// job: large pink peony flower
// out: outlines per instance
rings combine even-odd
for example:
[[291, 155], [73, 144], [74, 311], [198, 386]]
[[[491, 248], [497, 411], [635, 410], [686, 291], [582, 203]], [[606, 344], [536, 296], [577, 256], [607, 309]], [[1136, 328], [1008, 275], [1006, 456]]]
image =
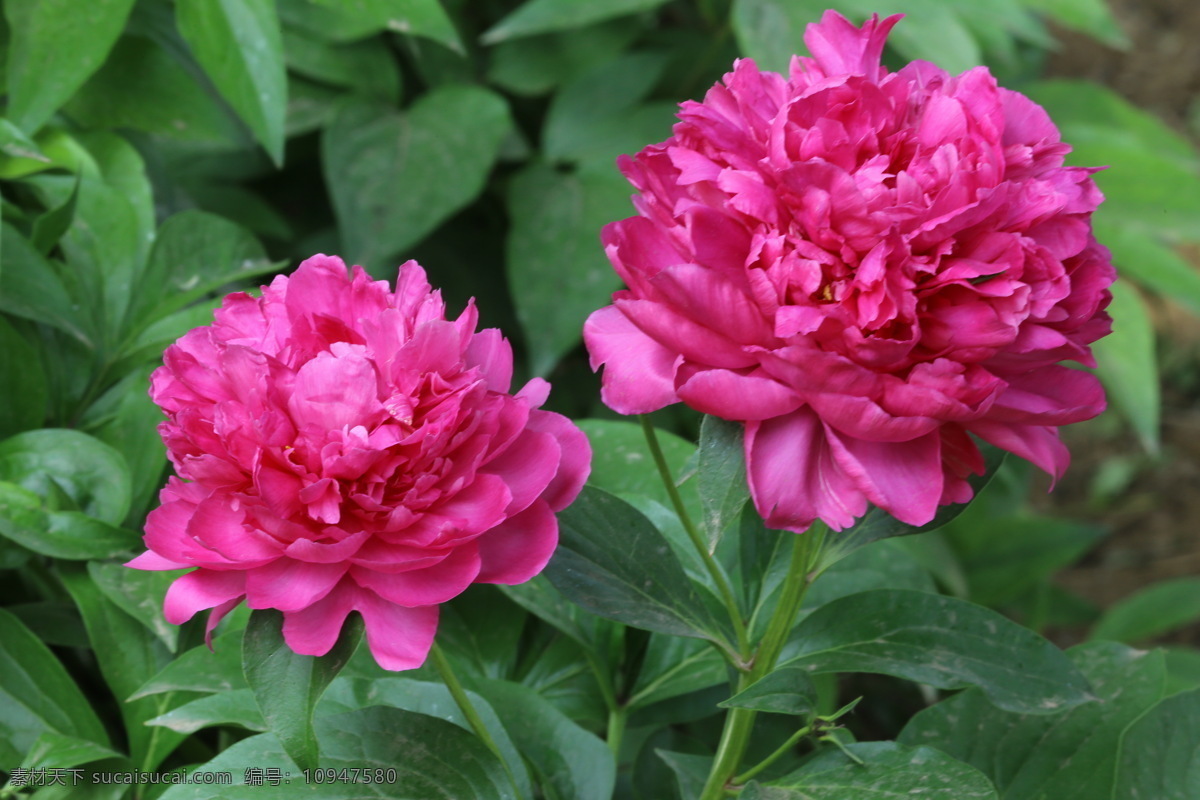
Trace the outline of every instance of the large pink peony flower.
[[331, 649], [349, 612], [360, 612], [371, 652], [383, 667], [394, 670], [419, 667], [433, 643], [439, 606], [475, 582], [516, 584], [542, 570], [558, 543], [555, 513], [575, 499], [590, 469], [590, 449], [584, 434], [563, 416], [538, 409], [550, 387], [538, 378], [511, 396], [512, 352], [498, 330], [476, 332], [477, 314], [473, 303], [453, 322], [417, 263], [401, 266], [395, 294], [356, 266], [350, 278], [341, 259], [315, 255], [289, 277], [277, 277], [258, 300], [242, 293], [227, 296], [212, 326], [194, 329], [165, 351], [165, 365], [153, 373], [151, 395], [169, 417], [159, 428], [180, 479], [172, 477], [146, 523], [146, 552], [129, 563], [135, 568], [157, 570], [198, 567], [173, 582], [165, 599], [165, 617], [176, 625], [210, 608], [209, 629], [239, 602], [283, 611], [285, 641], [297, 653], [319, 655]]
[[725, 419], [744, 421], [749, 484], [757, 508], [771, 526], [802, 532], [818, 517], [837, 530], [851, 525], [870, 501], [911, 525], [929, 522], [939, 504], [967, 501], [972, 493], [965, 477], [984, 468], [973, 434], [1060, 476], [1069, 459], [1055, 426], [1093, 417], [1106, 407], [1103, 392], [1093, 375], [1057, 364], [1065, 358], [1093, 366], [1089, 344], [1109, 332], [1108, 287], [1115, 277], [1107, 251], [1093, 239], [1089, 217], [1102, 198], [1087, 169], [1062, 166], [1067, 147], [1044, 110], [1020, 94], [1000, 88], [982, 66], [955, 77], [924, 61], [890, 73], [879, 64], [886, 35], [899, 18], [871, 19], [860, 29], [832, 11], [804, 36], [814, 58], [795, 58], [787, 79], [743, 60], [699, 102], [684, 102], [671, 138], [619, 163], [640, 194], [633, 199], [639, 215], [607, 226], [602, 237], [609, 257], [628, 287], [588, 319], [584, 333], [594, 368], [604, 365], [603, 400], [620, 413], [644, 413], [676, 401]]

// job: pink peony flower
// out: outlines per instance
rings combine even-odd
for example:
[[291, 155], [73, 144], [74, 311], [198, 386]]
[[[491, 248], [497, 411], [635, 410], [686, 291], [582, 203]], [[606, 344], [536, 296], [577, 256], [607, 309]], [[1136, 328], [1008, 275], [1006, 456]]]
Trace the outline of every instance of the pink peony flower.
[[915, 62], [892, 74], [879, 64], [886, 36], [899, 17], [872, 18], [860, 29], [832, 11], [805, 33], [813, 58], [794, 58], [787, 78], [743, 60], [699, 102], [684, 102], [671, 138], [618, 163], [640, 194], [633, 198], [639, 215], [607, 226], [602, 237], [610, 260], [628, 287], [588, 319], [584, 331], [594, 370], [604, 364], [603, 399], [619, 413], [644, 413], [679, 400], [704, 413], [744, 422], [749, 485], [757, 508], [771, 526], [801, 532], [819, 517], [836, 530], [849, 526], [871, 502], [911, 525], [929, 522], [940, 504], [970, 500], [969, 474], [982, 472], [983, 462], [972, 435], [1025, 458], [1057, 477], [1069, 462], [1056, 427], [1093, 417], [1106, 407], [1102, 389], [1093, 375], [1057, 364], [1064, 359], [1095, 365], [1088, 346], [1111, 328], [1106, 308], [1114, 275], [1107, 251], [1093, 239], [1089, 217], [1102, 198], [1087, 169], [1063, 167], [1066, 146], [1044, 110], [1022, 95], [999, 87], [984, 67], [953, 77], [930, 63]]
[[351, 610], [363, 616], [368, 644], [379, 665], [395, 671], [417, 667], [424, 661], [436, 631], [439, 606], [475, 582], [517, 584], [541, 571], [558, 543], [555, 513], [575, 499], [590, 469], [590, 449], [584, 434], [562, 415], [539, 410], [550, 387], [538, 378], [511, 396], [512, 352], [496, 329], [476, 332], [477, 313], [473, 303], [453, 322], [415, 261], [401, 266], [395, 294], [356, 266], [350, 278], [341, 259], [320, 255], [304, 261], [291, 277], [277, 277], [258, 299], [239, 293], [226, 297], [211, 326], [194, 329], [165, 351], [165, 365], [153, 373], [151, 395], [169, 417], [159, 428], [180, 479], [171, 477], [145, 527], [146, 552], [128, 564], [139, 569], [164, 570], [198, 567], [174, 581], [165, 597], [165, 616], [176, 625], [209, 608], [208, 631], [238, 603], [283, 611], [285, 641], [297, 653], [320, 655], [330, 650]]

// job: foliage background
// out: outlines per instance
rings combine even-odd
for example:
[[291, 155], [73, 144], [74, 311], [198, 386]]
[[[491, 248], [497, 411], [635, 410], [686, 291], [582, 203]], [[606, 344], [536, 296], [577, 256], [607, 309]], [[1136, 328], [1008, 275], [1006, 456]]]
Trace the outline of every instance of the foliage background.
[[[698, 97], [742, 54], [780, 70], [825, 3], [794, 0], [151, 0], [3, 0], [0, 63], [7, 100], [0, 126], [0, 574], [0, 716], [22, 721], [0, 726], [0, 770], [64, 749], [47, 734], [77, 743], [76, 765], [123, 757], [156, 768], [201, 763], [262, 724], [237, 710], [247, 688], [191, 682], [187, 693], [146, 692], [145, 683], [198, 639], [196, 629], [175, 630], [160, 619], [162, 580], [118, 566], [140, 547], [140, 526], [167, 468], [145, 385], [166, 344], [206, 321], [223, 292], [251, 286], [317, 252], [336, 253], [386, 279], [405, 258], [419, 259], [455, 308], [476, 296], [484, 325], [502, 328], [517, 347], [519, 376], [546, 375], [554, 385], [551, 406], [574, 417], [609, 419], [578, 341], [581, 321], [619, 286], [597, 242], [602, 224], [631, 214], [630, 188], [613, 164], [616, 156], [667, 138], [677, 102]], [[1116, 415], [1085, 429], [1096, 458], [1068, 492], [1076, 514], [1099, 519], [1179, 448], [1160, 441], [1161, 384], [1153, 318], [1169, 313], [1185, 327], [1200, 310], [1200, 275], [1181, 253], [1200, 242], [1200, 162], [1185, 112], [1169, 125], [1093, 80], [1045, 77], [1061, 36], [1084, 38], [1112, 53], [1132, 45], [1101, 0], [999, 0], [985, 4], [851, 0], [836, 7], [849, 17], [904, 12], [887, 57], [893, 64], [924, 57], [953, 72], [986, 62], [1002, 83], [1044, 104], [1075, 148], [1071, 163], [1110, 166], [1096, 178], [1109, 199], [1094, 220], [1124, 279], [1113, 291], [1116, 331], [1096, 348]], [[1105, 612], [1052, 577], [1095, 550], [1106, 527], [1030, 504], [1030, 470], [1010, 462], [979, 504], [940, 532], [902, 542], [859, 568], [855, 586], [933, 588], [994, 607], [1068, 644], [1096, 633], [1133, 644], [1178, 630], [1200, 618], [1200, 579], [1185, 577], [1146, 590]], [[569, 670], [577, 646], [491, 591], [473, 592], [449, 608], [443, 634], [475, 679], [517, 678], [542, 699], [488, 697], [493, 705], [546, 702], [589, 731], [604, 729], [607, 699]], [[613, 626], [609, 636], [631, 640], [610, 652], [644, 718], [622, 751], [623, 765], [652, 763], [654, 746], [686, 751], [706, 735], [703, 719], [724, 676], [718, 661], [693, 653], [688, 680], [653, 671], [674, 657], [640, 632]], [[888, 697], [850, 724], [862, 738], [892, 737], [927, 697], [891, 678], [844, 678], [840, 695]], [[1167, 397], [1194, 403], [1195, 355], [1167, 340]], [[1200, 652], [1182, 646], [1167, 652], [1167, 669], [1180, 689], [1200, 685]], [[629, 445], [626, 427], [598, 421], [588, 430], [618, 457]], [[667, 409], [655, 423], [694, 440], [700, 421], [685, 410]], [[657, 761], [638, 771], [646, 785], [618, 790], [650, 797], [670, 772]], [[208, 690], [207, 705], [152, 728], [142, 723], [198, 698], [197, 685]], [[16, 700], [40, 665], [46, 703], [31, 710]], [[549, 649], [547, 659], [513, 656], [506, 635]], [[516, 631], [479, 641], [480, 626]], [[677, 442], [681, 467], [691, 446]]]

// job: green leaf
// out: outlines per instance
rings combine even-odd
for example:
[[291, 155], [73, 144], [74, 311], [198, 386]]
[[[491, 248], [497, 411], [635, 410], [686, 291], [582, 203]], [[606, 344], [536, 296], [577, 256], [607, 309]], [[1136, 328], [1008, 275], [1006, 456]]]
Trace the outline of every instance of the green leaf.
[[[472, 731], [471, 725], [444, 684], [406, 678], [390, 677], [372, 679], [348, 677], [344, 675], [337, 678], [322, 697], [317, 708], [318, 718], [374, 706], [382, 706], [434, 717], [454, 724], [467, 731]], [[531, 792], [529, 777], [517, 748], [497, 713], [486, 699], [474, 691], [466, 691], [467, 696], [512, 771], [522, 796], [529, 796]]]
[[103, 563], [94, 561], [88, 564], [88, 573], [99, 589], [116, 605], [151, 631], [173, 653], [177, 648], [179, 628], [165, 621], [162, 609], [167, 587], [180, 576], [176, 571], [159, 572], [133, 569], [119, 563]]
[[508, 282], [531, 358], [531, 370], [538, 375], [548, 375], [560, 358], [580, 342], [584, 321], [591, 312], [607, 303], [620, 281], [611, 268], [599, 239], [599, 231], [605, 223], [630, 213], [630, 186], [615, 169], [585, 166], [569, 174], [536, 161], [512, 177], [507, 196], [507, 206], [512, 225], [506, 247], [506, 269]]
[[70, 429], [41, 429], [22, 433], [0, 442], [0, 480], [10, 481], [45, 498], [65, 497], [79, 510], [102, 521], [119, 524], [129, 508], [130, 492], [128, 469], [119, 453], [91, 436]]
[[34, 222], [31, 233], [30, 243], [41, 255], [46, 256], [69, 228], [74, 217], [78, 194], [79, 182], [77, 178], [68, 199], [56, 208], [51, 209], [38, 217]]
[[995, 706], [1020, 713], [1048, 714], [1092, 700], [1085, 679], [1060, 650], [1037, 634], [988, 609], [957, 599], [923, 592], [897, 589], [862, 592], [825, 604], [803, 620], [792, 632], [789, 666], [802, 665], [812, 672], [867, 672], [888, 674], [946, 689], [980, 686]]
[[998, 800], [999, 796], [990, 781], [978, 770], [935, 749], [927, 747], [910, 748], [893, 742], [865, 742], [847, 745], [846, 750], [860, 760], [856, 763], [839, 750], [831, 748], [819, 754], [799, 769], [767, 786], [752, 781], [741, 794], [742, 800], [836, 800], [914, 797], [931, 800]]
[[748, 708], [760, 711], [807, 716], [816, 713], [817, 691], [806, 667], [796, 664], [781, 666], [719, 705], [726, 708]]
[[283, 156], [287, 82], [282, 47], [282, 38], [273, 0], [177, 0], [176, 17], [179, 31], [213, 83], [250, 128], [276, 164], [282, 164]]
[[60, 277], [48, 261], [14, 228], [4, 222], [0, 227], [0, 263], [4, 264], [0, 272], [0, 311], [53, 326], [69, 334], [85, 345], [92, 347], [96, 338], [96, 326], [81, 322], [80, 306], [69, 295]]
[[563, 594], [590, 612], [636, 627], [676, 635], [710, 639], [728, 647], [721, 633], [723, 627], [712, 617], [662, 534], [638, 511], [620, 499], [594, 487], [586, 487], [573, 504], [559, 514], [560, 545], [544, 573]]
[[1155, 235], [1144, 230], [1122, 225], [1110, 215], [1101, 214], [1095, 218], [1096, 236], [1112, 252], [1114, 263], [1122, 277], [1132, 279], [1142, 286], [1179, 303], [1195, 314], [1200, 315], [1200, 272]]
[[465, 52], [454, 26], [439, 0], [279, 0], [280, 16], [289, 24], [332, 41], [343, 42], [356, 40], [385, 31], [430, 38], [459, 53]]
[[[1165, 676], [1163, 652], [1146, 653], [1113, 643], [1092, 643], [1071, 649], [1069, 654], [1092, 686], [1098, 700], [1050, 715], [1016, 715], [998, 711], [978, 689], [969, 690], [916, 714], [898, 737], [905, 744], [934, 746], [985, 771], [1008, 800], [1042, 797], [1058, 800], [1121, 800], [1132, 797], [1169, 797], [1144, 788], [1140, 793], [1114, 790], [1116, 767], [1128, 747], [1159, 769], [1163, 766], [1164, 749], [1151, 750], [1157, 743], [1132, 736], [1131, 727], [1162, 699]], [[1180, 731], [1177, 741], [1186, 741]]]
[[362, 628], [356, 616], [344, 626], [337, 642], [328, 654], [318, 657], [296, 654], [285, 642], [282, 632], [283, 614], [273, 610], [259, 610], [252, 614], [243, 639], [243, 669], [256, 701], [271, 730], [278, 736], [290, 758], [303, 769], [315, 769], [318, 765], [318, 743], [313, 727], [313, 711], [322, 694], [356, 649], [362, 636]]
[[135, 532], [113, 526], [82, 513], [73, 511], [47, 511], [42, 497], [15, 484], [0, 481], [0, 534], [34, 552], [50, 557], [71, 560], [101, 559], [129, 553], [138, 547], [141, 539]]
[[201, 211], [189, 210], [171, 216], [161, 226], [145, 272], [144, 283], [154, 291], [138, 292], [131, 317], [139, 321], [159, 320], [227, 284], [273, 272], [277, 266], [267, 260], [265, 252], [256, 238], [241, 226], [221, 217]]
[[580, 727], [533, 690], [525, 686], [505, 681], [487, 680], [479, 683], [478, 688], [502, 720], [520, 751], [531, 763], [543, 787], [553, 790], [559, 797], [577, 800], [608, 800], [612, 797], [616, 776], [616, 766], [613, 755], [599, 738]]
[[667, 0], [529, 0], [501, 20], [482, 35], [481, 41], [486, 44], [493, 44], [506, 40], [545, 32], [571, 29], [619, 16], [653, 9], [663, 4]]
[[84, 695], [52, 652], [14, 616], [0, 608], [0, 760], [7, 765], [19, 765], [39, 737], [48, 731], [106, 746], [110, 743], [103, 726]]
[[38, 161], [48, 165], [53, 164], [52, 160], [42, 152], [36, 141], [6, 119], [0, 119], [0, 152], [11, 158]]
[[631, 711], [659, 702], [728, 682], [728, 674], [726, 662], [719, 653], [705, 642], [693, 639], [656, 634], [652, 634], [626, 705]]
[[662, 749], [658, 749], [654, 752], [670, 769], [675, 778], [680, 798], [697, 798], [701, 796], [713, 759], [707, 756], [667, 751]]
[[104, 63], [66, 107], [66, 113], [79, 124], [94, 129], [135, 129], [179, 141], [217, 143], [237, 146], [251, 143], [248, 133], [243, 130], [234, 114], [219, 102], [215, 91], [208, 91], [179, 59], [158, 43], [142, 36], [122, 36]]
[[585, 28], [533, 36], [498, 44], [489, 52], [488, 82], [514, 93], [524, 95], [546, 94], [556, 87], [570, 82], [597, 65], [614, 59], [629, 46], [639, 33], [639, 28], [627, 19], [607, 22]]
[[706, 415], [702, 421], [698, 449], [698, 488], [704, 513], [702, 523], [707, 534], [710, 550], [714, 548], [726, 529], [741, 513], [743, 507], [749, 499], [743, 443], [743, 428], [741, 424]]
[[[316, 730], [323, 744], [321, 769], [370, 769], [395, 770], [396, 781], [387, 780], [364, 787], [371, 797], [387, 800], [454, 800], [516, 800], [503, 765], [474, 735], [451, 723], [425, 715], [388, 708], [373, 707], [316, 720]], [[235, 785], [222, 787], [220, 796], [226, 800], [281, 800], [299, 795], [301, 778], [273, 734], [263, 734], [238, 742], [198, 769], [232, 772]], [[275, 788], [244, 784], [246, 767], [281, 770], [296, 783]], [[347, 800], [346, 783], [305, 784], [302, 796], [316, 800]], [[169, 788], [159, 800], [211, 800], [212, 786], [180, 785]]]
[[477, 197], [482, 189], [510, 125], [506, 102], [499, 96], [478, 86], [451, 85], [428, 92], [403, 114], [386, 107], [356, 103], [346, 104], [321, 137], [323, 166], [349, 260], [369, 266], [393, 266], [388, 259], [416, 242]]
[[321, 82], [348, 89], [354, 92], [394, 104], [400, 99], [401, 79], [397, 63], [383, 40], [378, 38], [347, 44], [331, 43], [317, 35], [284, 29], [285, 54], [288, 66], [297, 73]]
[[1121, 601], [1106, 611], [1091, 632], [1091, 638], [1097, 640], [1114, 640], [1132, 644], [1159, 636], [1191, 623], [1200, 617], [1200, 578], [1189, 577], [1158, 582]]
[[5, 15], [14, 34], [9, 42], [7, 61], [9, 102], [6, 115], [19, 127], [32, 134], [67, 100], [102, 63], [122, 30], [134, 0], [97, 0], [81, 5], [70, 0], [8, 0], [4, 5]]
[[593, 646], [597, 640], [595, 632], [599, 624], [608, 625], [607, 621], [585, 613], [576, 605], [571, 602], [543, 575], [538, 575], [529, 581], [515, 586], [502, 585], [498, 587], [505, 595], [523, 608], [539, 617], [584, 646]]
[[1161, 397], [1156, 365], [1154, 331], [1144, 304], [1139, 295], [1127, 285], [1119, 282], [1111, 287], [1113, 298], [1109, 311], [1114, 320], [1114, 332], [1091, 345], [1098, 364], [1097, 371], [1109, 395], [1135, 430], [1142, 445], [1150, 453], [1158, 452]]
[[[631, 496], [640, 495], [656, 501], [665, 507], [670, 507], [671, 502], [650, 452], [640, 423], [620, 420], [582, 419], [576, 423], [587, 436], [592, 446], [593, 454], [589, 484], [627, 499]], [[675, 479], [680, 480], [696, 449], [694, 445], [676, 434], [656, 429], [656, 436], [668, 467]]]
[[112, 758], [122, 758], [121, 754], [109, 748], [88, 740], [78, 738], [47, 730], [36, 739], [20, 765], [29, 769], [69, 769], [85, 764]]
[[1112, 798], [1135, 797], [1152, 797], [1164, 800], [1187, 800], [1195, 795], [1199, 785], [1197, 743], [1200, 739], [1200, 690], [1193, 690], [1164, 699], [1128, 729], [1124, 738]]
[[178, 691], [195, 692], [228, 693], [249, 688], [242, 669], [241, 641], [244, 628], [235, 628], [218, 633], [214, 638], [212, 648], [202, 644], [179, 655], [128, 696], [130, 701], [154, 695]]
[[[812, 610], [839, 599], [863, 592], [878, 589], [907, 589], [929, 593], [935, 592], [935, 585], [930, 575], [916, 559], [899, 547], [897, 540], [885, 540], [872, 543], [838, 562], [815, 579], [807, 593], [802, 608]], [[775, 563], [769, 577], [768, 587], [777, 581], [781, 584], [786, 577], [785, 564]], [[765, 623], [761, 610], [757, 619]], [[781, 536], [791, 535], [785, 532]]]
[[256, 732], [268, 731], [269, 727], [255, 702], [254, 692], [247, 688], [212, 694], [183, 704], [147, 721], [145, 725], [167, 728], [179, 734], [190, 734], [208, 727], [221, 726], [234, 726]]
[[40, 427], [46, 416], [48, 397], [47, 381], [37, 349], [30, 344], [21, 333], [4, 318], [0, 316], [0, 385], [10, 388], [4, 403], [0, 404], [0, 440], [24, 431]]
[[76, 565], [61, 565], [58, 571], [60, 579], [81, 613], [96, 660], [123, 719], [131, 760], [148, 770], [154, 769], [185, 737], [166, 730], [146, 726], [146, 721], [163, 713], [177, 697], [165, 694], [133, 701], [126, 700], [139, 686], [162, 669], [172, 659], [169, 651], [147, 628], [120, 609], [100, 591], [86, 571]]
[[[677, 106], [669, 102], [640, 104], [658, 81], [666, 64], [666, 54], [655, 52], [639, 52], [626, 54], [598, 65], [564, 86], [555, 96], [547, 112], [542, 137], [543, 152], [548, 159], [575, 162], [590, 161], [613, 176], [620, 174], [613, 167], [613, 160], [623, 153], [635, 153], [650, 143], [666, 139], [670, 134]], [[629, 207], [625, 204], [622, 216], [628, 216]], [[626, 184], [625, 197], [629, 197], [630, 189]]]

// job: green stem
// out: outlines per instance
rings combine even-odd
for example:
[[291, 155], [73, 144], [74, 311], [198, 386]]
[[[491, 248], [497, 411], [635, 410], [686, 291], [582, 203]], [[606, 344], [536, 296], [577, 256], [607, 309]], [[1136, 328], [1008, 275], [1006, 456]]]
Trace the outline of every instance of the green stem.
[[639, 418], [649, 448], [669, 497], [683, 527], [709, 573], [728, 612], [735, 635], [737, 651], [744, 663], [733, 664], [739, 669], [745, 670], [745, 661], [749, 654], [749, 642], [746, 627], [729, 582], [706, 545], [704, 539], [687, 512], [657, 439], [655, 431], [647, 416], [641, 414]]
[[[782, 595], [768, 624], [767, 630], [759, 645], [750, 673], [741, 675], [736, 690], [740, 692], [772, 671], [785, 644], [808, 588], [810, 570], [819, 557], [827, 529], [823, 522], [817, 521], [808, 532], [795, 537], [788, 573], [784, 582]], [[755, 717], [755, 711], [736, 707], [728, 714], [715, 760], [700, 800], [720, 800], [737, 771], [749, 741]]]
[[606, 739], [609, 748], [615, 760], [619, 761], [620, 754], [628, 713], [628, 707], [621, 706], [609, 711]]
[[800, 739], [812, 732], [811, 726], [805, 726], [796, 732], [775, 751], [757, 765], [734, 778], [732, 782], [736, 785], [744, 784], [760, 773], [785, 754], [800, 741]]
[[520, 789], [508, 763], [452, 669], [451, 665], [435, 640], [430, 652], [435, 665], [456, 704], [465, 717], [475, 733], [499, 760], [513, 786], [516, 796], [521, 797]]

